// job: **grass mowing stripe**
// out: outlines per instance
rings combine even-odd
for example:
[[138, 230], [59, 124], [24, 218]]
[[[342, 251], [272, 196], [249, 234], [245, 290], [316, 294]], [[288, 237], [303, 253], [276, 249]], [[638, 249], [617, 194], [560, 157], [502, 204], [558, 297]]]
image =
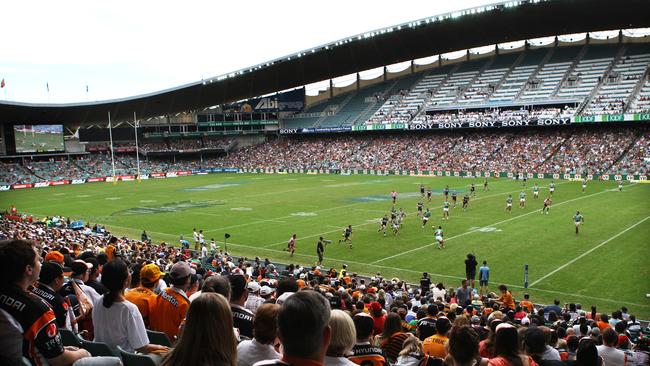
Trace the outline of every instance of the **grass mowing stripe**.
[[[444, 240], [446, 242], [450, 240], [480, 231], [480, 230], [489, 227], [493, 227], [522, 217], [541, 212], [538, 210], [536, 210], [520, 215], [485, 226], [472, 230], [456, 235]], [[436, 244], [435, 240], [434, 242], [406, 251], [371, 262], [370, 264], [375, 264], [381, 262], [420, 250], [432, 246]], [[559, 206], [564, 204], [598, 195], [605, 193], [615, 191], [610, 189], [609, 189], [603, 191], [584, 196], [579, 197], [558, 203], [554, 206]]]
[[532, 287], [543, 280], [552, 275], [565, 268], [580, 259], [586, 256], [597, 249], [608, 243], [612, 240], [632, 229], [644, 222], [650, 218], [650, 216], [648, 216], [633, 225], [613, 236], [594, 247], [584, 253], [573, 259], [564, 264], [556, 269], [543, 276], [532, 283], [531, 283], [529, 287]]

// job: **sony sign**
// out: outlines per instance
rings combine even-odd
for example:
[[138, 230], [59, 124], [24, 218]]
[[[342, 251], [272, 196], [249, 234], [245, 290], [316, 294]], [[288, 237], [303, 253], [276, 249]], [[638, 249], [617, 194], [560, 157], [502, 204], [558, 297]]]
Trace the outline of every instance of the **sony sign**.
[[292, 128], [290, 129], [280, 129], [280, 134], [294, 134], [298, 133], [298, 129]]
[[538, 119], [535, 123], [539, 126], [564, 125], [567, 125], [571, 123], [571, 119], [569, 118], [545, 118], [541, 119]]

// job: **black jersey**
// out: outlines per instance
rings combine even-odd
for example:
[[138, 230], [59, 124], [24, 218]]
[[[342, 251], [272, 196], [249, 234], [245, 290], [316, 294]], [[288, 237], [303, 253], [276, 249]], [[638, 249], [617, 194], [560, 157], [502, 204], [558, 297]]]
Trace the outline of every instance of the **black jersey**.
[[61, 328], [65, 327], [68, 313], [69, 305], [68, 300], [55, 291], [50, 287], [39, 282], [38, 286], [33, 288], [32, 292], [47, 302], [52, 310], [54, 311], [56, 318], [57, 327]]
[[350, 228], [346, 228], [344, 232], [344, 236], [347, 238], [348, 237], [352, 234], [352, 229]]
[[463, 198], [463, 203], [468, 203], [469, 199], [469, 196], [465, 195]]
[[457, 197], [457, 195], [454, 191], [454, 193], [452, 193], [452, 200], [456, 201]]
[[22, 328], [23, 339], [22, 340], [22, 354], [34, 364], [45, 364], [47, 359], [55, 358], [64, 352], [64, 346], [56, 324], [56, 317], [53, 310], [49, 306], [47, 302], [31, 292], [27, 292], [16, 286], [12, 286], [0, 291], [0, 308], [11, 316]]

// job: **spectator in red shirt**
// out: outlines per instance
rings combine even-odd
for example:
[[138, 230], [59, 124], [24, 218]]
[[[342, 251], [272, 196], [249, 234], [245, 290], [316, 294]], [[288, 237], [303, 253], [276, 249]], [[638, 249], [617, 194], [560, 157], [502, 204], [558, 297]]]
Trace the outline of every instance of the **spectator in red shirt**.
[[376, 335], [382, 334], [383, 329], [386, 318], [386, 315], [380, 303], [378, 302], [373, 302], [370, 306], [369, 311], [374, 323], [373, 334]]

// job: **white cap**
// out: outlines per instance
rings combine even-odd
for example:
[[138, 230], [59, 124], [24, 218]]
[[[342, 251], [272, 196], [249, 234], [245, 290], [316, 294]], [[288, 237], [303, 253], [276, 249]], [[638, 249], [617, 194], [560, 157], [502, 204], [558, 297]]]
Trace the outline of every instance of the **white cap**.
[[268, 286], [262, 286], [260, 289], [260, 295], [265, 296], [272, 294], [274, 291], [275, 290]]
[[281, 296], [277, 298], [276, 302], [278, 305], [282, 305], [290, 296], [294, 294], [294, 292], [286, 292], [281, 295]]
[[256, 282], [255, 282], [252, 281], [248, 283], [247, 288], [249, 292], [255, 292], [253, 293], [260, 291], [260, 285]]

